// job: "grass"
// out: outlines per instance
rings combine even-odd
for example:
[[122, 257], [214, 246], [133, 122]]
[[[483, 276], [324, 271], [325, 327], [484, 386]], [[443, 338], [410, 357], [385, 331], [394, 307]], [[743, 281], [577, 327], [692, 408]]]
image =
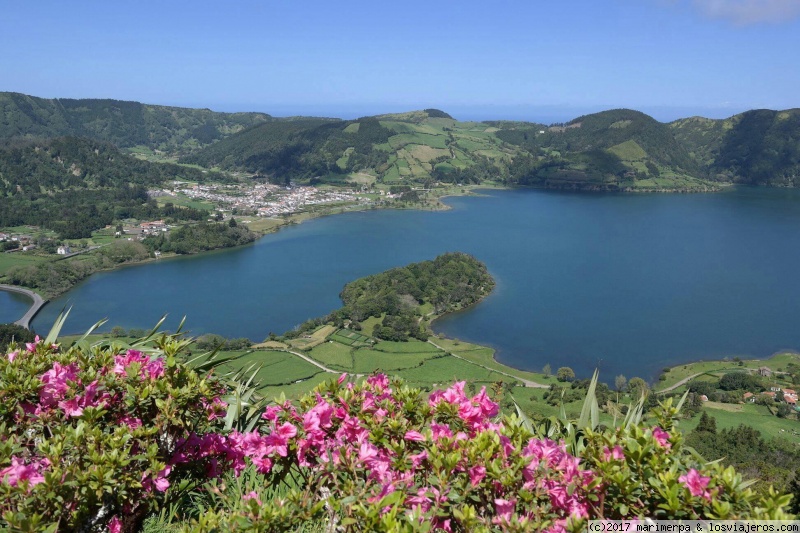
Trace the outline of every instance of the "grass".
[[258, 370], [254, 381], [260, 385], [259, 389], [271, 386], [288, 385], [300, 380], [308, 380], [323, 372], [319, 368], [288, 352], [276, 351], [258, 350], [254, 351], [246, 351], [224, 352], [224, 355], [236, 357], [224, 365], [230, 370], [237, 371], [243, 370], [248, 372], [248, 377], [257, 367]]
[[314, 347], [308, 355], [317, 361], [328, 367], [349, 371], [353, 371], [353, 357], [351, 348], [343, 344], [336, 342], [330, 341]]
[[395, 374], [408, 380], [432, 383], [439, 385], [446, 385], [455, 381], [467, 380], [485, 382], [509, 381], [508, 377], [486, 369], [474, 364], [451, 357], [442, 357], [424, 361], [422, 365], [410, 369], [397, 371]]
[[498, 362], [494, 359], [494, 350], [491, 348], [453, 339], [439, 338], [435, 338], [431, 341], [446, 351], [464, 358], [473, 363], [488, 367], [492, 369], [518, 376], [521, 378], [547, 385], [558, 382], [554, 376], [546, 376], [543, 374], [519, 370], [502, 364]]
[[7, 270], [17, 266], [25, 266], [49, 260], [47, 257], [38, 256], [23, 252], [8, 253], [4, 252], [0, 254], [0, 275], [4, 274]]
[[729, 371], [748, 369], [755, 370], [763, 366], [776, 370], [786, 367], [788, 363], [792, 362], [796, 364], [800, 363], [800, 354], [790, 353], [778, 353], [767, 359], [742, 360], [742, 367], [736, 362], [728, 360], [708, 361], [689, 363], [672, 367], [666, 374], [666, 379], [658, 383], [657, 390], [662, 390], [673, 385], [686, 378], [695, 374], [720, 374]]
[[439, 353], [443, 353], [435, 345], [422, 341], [415, 340], [404, 342], [380, 341], [373, 347], [377, 351], [393, 353], [426, 353], [430, 352]]
[[[785, 438], [800, 444], [800, 436], [797, 432], [800, 427], [797, 420], [782, 419], [770, 413], [767, 407], [748, 403], [741, 405], [717, 404], [713, 402], [705, 402], [705, 408], [708, 414], [716, 419], [718, 430], [735, 428], [742, 424], [752, 427], [757, 430], [766, 438]], [[683, 432], [688, 432], [695, 428], [699, 421], [699, 415], [690, 420], [681, 421], [679, 427]]]
[[362, 331], [365, 335], [372, 336], [374, 331], [374, 328], [382, 322], [383, 316], [379, 317], [371, 317], [361, 322]]
[[397, 352], [389, 353], [363, 348], [355, 351], [353, 355], [354, 361], [354, 371], [357, 373], [369, 373], [377, 371], [388, 372], [418, 367], [432, 358], [445, 356], [443, 352], [424, 352], [420, 353], [410, 352]]

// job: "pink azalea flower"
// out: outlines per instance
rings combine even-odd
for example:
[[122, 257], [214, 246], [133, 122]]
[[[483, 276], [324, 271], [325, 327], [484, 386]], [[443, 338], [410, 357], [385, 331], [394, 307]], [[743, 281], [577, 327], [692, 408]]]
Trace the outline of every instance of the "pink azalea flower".
[[486, 393], [486, 388], [482, 386], [480, 393], [471, 400], [479, 405], [485, 417], [492, 418], [496, 416], [499, 412], [499, 405], [491, 400]]
[[243, 502], [247, 502], [251, 500], [255, 500], [258, 504], [261, 507], [262, 503], [258, 496], [257, 492], [253, 491], [252, 491], [247, 494], [243, 496]]
[[116, 515], [109, 521], [108, 528], [110, 533], [122, 533], [122, 524], [120, 519]]
[[604, 447], [603, 453], [605, 461], [614, 460], [624, 460], [624, 450], [617, 444], [611, 451], [608, 447]]
[[19, 355], [19, 350], [8, 353], [7, 355], [9, 362], [13, 362], [18, 355]]
[[492, 523], [500, 525], [501, 524], [507, 524], [511, 523], [511, 517], [516, 505], [516, 500], [507, 500], [498, 498], [494, 500], [496, 516], [492, 519]]
[[700, 496], [710, 501], [711, 497], [710, 491], [706, 490], [711, 478], [702, 476], [700, 474], [696, 469], [690, 469], [688, 473], [679, 477], [679, 481], [682, 482], [689, 491], [692, 496]]
[[653, 436], [657, 442], [662, 448], [668, 449], [672, 446], [669, 441], [669, 434], [661, 428], [656, 426], [652, 429]]
[[36, 335], [33, 343], [26, 343], [26, 348], [28, 352], [34, 352], [36, 348], [36, 346], [40, 343], [41, 339], [38, 335]]
[[80, 397], [76, 397], [68, 401], [62, 401], [58, 402], [58, 406], [63, 410], [68, 417], [80, 417], [83, 413], [83, 409], [81, 405]]
[[418, 469], [424, 461], [428, 459], [428, 454], [426, 450], [424, 450], [416, 454], [409, 456], [412, 462], [413, 469]]
[[141, 419], [135, 417], [127, 416], [127, 415], [119, 419], [119, 424], [128, 426], [131, 429], [135, 429], [141, 427], [142, 423]]
[[340, 386], [347, 378], [347, 373], [344, 373], [338, 378], [337, 382]]
[[411, 430], [405, 433], [404, 439], [409, 441], [420, 442], [424, 442], [426, 439], [424, 435], [419, 432], [414, 430]]
[[27, 465], [22, 462], [22, 460], [16, 457], [12, 457], [12, 465], [0, 471], [0, 481], [7, 483], [12, 486], [17, 486], [19, 482], [27, 481], [30, 488], [44, 481], [44, 477], [41, 472], [45, 468], [50, 464], [48, 460], [38, 461], [34, 461]]
[[77, 378], [78, 368], [76, 364], [65, 365], [55, 362], [51, 370], [44, 373], [40, 378], [43, 385], [39, 392], [40, 399], [40, 403], [47, 407], [56, 405], [64, 396], [69, 387], [68, 382], [76, 382]]
[[484, 478], [486, 474], [486, 468], [482, 465], [477, 465], [469, 468], [468, 472], [470, 479], [470, 483], [474, 486], [479, 485]]
[[262, 418], [269, 421], [273, 421], [277, 420], [278, 415], [282, 408], [273, 405], [266, 408], [265, 412], [262, 414]]

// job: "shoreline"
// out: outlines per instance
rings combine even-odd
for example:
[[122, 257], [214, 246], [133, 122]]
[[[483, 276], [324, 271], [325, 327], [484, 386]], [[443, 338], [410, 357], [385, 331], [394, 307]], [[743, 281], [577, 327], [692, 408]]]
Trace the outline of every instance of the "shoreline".
[[30, 322], [49, 301], [49, 300], [43, 298], [37, 293], [32, 290], [11, 285], [0, 284], [0, 290], [13, 293], [21, 294], [31, 299], [32, 301], [31, 305], [21, 318], [12, 323], [18, 325], [26, 329], [30, 330]]
[[[424, 211], [441, 211], [454, 209], [442, 201], [452, 197], [456, 198], [466, 196], [480, 196], [482, 190], [490, 191], [519, 190], [531, 189], [536, 190], [556, 190], [545, 188], [526, 186], [511, 187], [499, 184], [478, 184], [459, 187], [450, 187], [438, 195], [432, 195], [424, 206], [414, 205], [408, 206], [386, 205], [358, 205], [322, 209], [317, 211], [296, 213], [284, 219], [276, 218], [276, 224], [259, 232], [254, 242], [234, 247], [203, 251], [194, 254], [180, 255], [176, 254], [146, 259], [141, 261], [118, 264], [111, 268], [103, 269], [96, 272], [112, 272], [118, 269], [147, 264], [165, 259], [169, 259], [201, 257], [211, 253], [220, 253], [241, 248], [254, 244], [264, 236], [277, 232], [285, 227], [324, 217], [351, 212], [390, 209]], [[510, 365], [498, 359], [501, 349], [495, 346], [473, 342], [467, 339], [450, 338], [492, 350], [491, 360], [496, 364], [515, 372], [529, 373], [544, 377], [539, 371], [520, 368]], [[701, 359], [669, 366], [672, 369], [686, 365], [708, 362], [725, 363], [725, 358], [707, 360]], [[497, 287], [477, 302], [454, 312], [458, 313], [469, 311], [495, 291]], [[784, 351], [779, 351], [763, 357], [755, 357], [754, 361], [767, 361], [778, 355], [788, 353]], [[661, 383], [658, 379], [661, 372], [647, 378], [656, 391]], [[430, 324], [432, 335], [436, 336], [443, 335], [448, 338], [445, 333], [437, 333], [434, 328], [434, 322], [446, 315], [440, 315], [431, 319]], [[27, 325], [46, 304], [46, 299], [29, 318]], [[59, 294], [65, 294], [90, 278], [91, 275]], [[22, 292], [25, 288], [10, 285], [18, 292]], [[250, 224], [244, 223], [246, 228]], [[615, 191], [618, 195], [621, 191]]]

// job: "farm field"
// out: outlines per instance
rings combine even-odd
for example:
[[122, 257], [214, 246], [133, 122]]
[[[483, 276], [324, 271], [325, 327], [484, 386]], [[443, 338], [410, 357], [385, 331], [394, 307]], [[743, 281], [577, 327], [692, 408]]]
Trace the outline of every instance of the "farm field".
[[796, 364], [800, 363], [800, 354], [786, 352], [774, 355], [767, 359], [742, 360], [741, 366], [736, 361], [704, 361], [675, 366], [665, 373], [666, 379], [658, 383], [655, 390], [662, 390], [673, 385], [690, 376], [700, 373], [721, 373], [746, 369], [755, 370], [765, 366], [774, 371], [779, 371], [791, 362]]
[[[324, 380], [324, 372], [317, 367], [290, 353], [281, 351], [258, 351], [244, 351], [222, 352], [226, 356], [234, 356], [235, 358], [225, 364], [225, 368], [234, 371], [246, 371], [248, 377], [259, 367], [254, 382], [260, 385], [259, 390], [269, 387], [289, 385], [299, 381], [313, 380], [315, 385], [320, 381]], [[317, 374], [323, 374], [319, 380]]]

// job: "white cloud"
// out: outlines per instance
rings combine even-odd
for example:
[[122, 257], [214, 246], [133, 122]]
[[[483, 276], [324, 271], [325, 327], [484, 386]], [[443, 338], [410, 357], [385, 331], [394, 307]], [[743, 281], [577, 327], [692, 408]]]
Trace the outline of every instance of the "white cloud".
[[775, 23], [788, 22], [800, 16], [800, 0], [692, 0], [695, 7], [699, 9], [706, 15], [712, 18], [725, 19], [739, 25], [744, 25], [768, 22]]

